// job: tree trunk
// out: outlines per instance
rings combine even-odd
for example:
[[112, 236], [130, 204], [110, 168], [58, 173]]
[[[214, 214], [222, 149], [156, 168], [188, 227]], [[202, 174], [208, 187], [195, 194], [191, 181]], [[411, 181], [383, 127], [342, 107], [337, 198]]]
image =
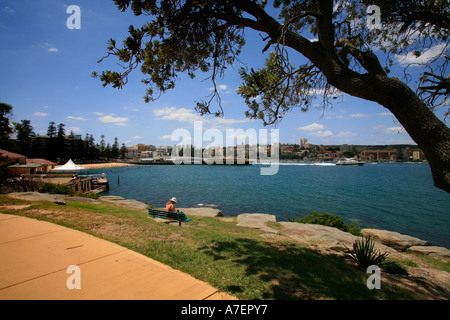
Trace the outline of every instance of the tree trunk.
[[337, 88], [351, 95], [377, 102], [392, 112], [396, 118], [424, 153], [430, 165], [435, 186], [450, 193], [450, 130], [448, 126], [440, 120], [415, 93], [411, 88], [397, 78], [390, 78], [384, 75], [372, 76], [366, 76], [365, 80], [360, 77], [351, 79], [350, 82], [348, 78], [334, 81]]
[[414, 92], [405, 84], [396, 78], [389, 78], [383, 81], [383, 85], [385, 82], [389, 93], [383, 91], [378, 102], [391, 111], [404, 128], [423, 151], [430, 165], [435, 186], [444, 190], [450, 193], [450, 130], [448, 126], [440, 120]]

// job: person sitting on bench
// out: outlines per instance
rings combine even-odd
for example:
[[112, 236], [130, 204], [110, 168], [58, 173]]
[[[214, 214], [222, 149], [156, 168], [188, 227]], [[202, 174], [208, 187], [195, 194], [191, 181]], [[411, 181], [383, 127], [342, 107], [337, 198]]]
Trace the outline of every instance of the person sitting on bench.
[[172, 198], [167, 202], [166, 207], [166, 211], [173, 212], [179, 212], [179, 210], [176, 210], [175, 205], [177, 203], [177, 199], [174, 197]]

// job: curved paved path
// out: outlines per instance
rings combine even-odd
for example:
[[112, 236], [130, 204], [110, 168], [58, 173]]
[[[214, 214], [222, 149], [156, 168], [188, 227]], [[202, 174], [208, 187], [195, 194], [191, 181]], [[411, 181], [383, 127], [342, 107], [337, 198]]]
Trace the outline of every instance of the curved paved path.
[[[100, 239], [82, 232], [46, 222], [19, 216], [0, 213], [0, 300], [31, 299], [66, 299], [75, 300], [116, 299], [182, 300], [226, 300], [235, 298], [219, 291], [208, 284], [142, 255], [113, 243]], [[80, 284], [80, 289], [68, 288]], [[70, 268], [70, 266], [79, 267], [78, 271]]]

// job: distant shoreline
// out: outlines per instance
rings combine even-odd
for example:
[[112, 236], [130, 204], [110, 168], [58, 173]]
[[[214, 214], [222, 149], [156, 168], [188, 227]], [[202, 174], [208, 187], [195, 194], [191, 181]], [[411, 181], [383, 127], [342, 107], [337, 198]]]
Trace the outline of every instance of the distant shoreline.
[[135, 166], [135, 164], [126, 163], [120, 162], [111, 162], [107, 163], [99, 163], [85, 164], [81, 164], [79, 165], [87, 169], [98, 169], [107, 168], [118, 167], [131, 166]]

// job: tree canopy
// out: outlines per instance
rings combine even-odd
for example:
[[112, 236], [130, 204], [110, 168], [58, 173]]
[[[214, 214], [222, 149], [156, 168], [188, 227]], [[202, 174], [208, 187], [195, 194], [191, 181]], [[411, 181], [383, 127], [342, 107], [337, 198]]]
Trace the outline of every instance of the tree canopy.
[[[141, 27], [129, 26], [129, 35], [120, 47], [113, 38], [108, 41], [106, 57], [115, 55], [125, 66], [120, 72], [107, 70], [92, 76], [99, 77], [103, 84], [121, 88], [127, 83], [129, 73], [139, 67], [144, 76], [142, 80], [147, 86], [145, 101], [152, 101], [175, 86], [178, 76], [183, 73], [193, 78], [200, 72], [207, 74], [215, 89], [210, 97], [196, 102], [196, 110], [202, 114], [212, 113], [220, 117], [223, 113], [216, 82], [228, 67], [234, 64], [245, 42], [244, 29], [249, 28], [261, 33], [261, 50], [267, 57], [265, 66], [257, 70], [242, 68], [240, 72], [242, 83], [238, 91], [248, 106], [247, 117], [260, 119], [267, 125], [278, 123], [288, 111], [298, 107], [305, 111], [310, 107], [314, 98], [321, 97], [323, 106], [331, 105], [338, 94], [344, 93], [378, 103], [390, 110], [412, 138], [423, 150], [430, 164], [435, 185], [450, 193], [450, 129], [432, 112], [441, 107], [448, 108], [449, 80], [448, 76], [450, 8], [447, 0], [381, 0], [365, 1], [295, 0], [275, 0], [270, 3], [263, 0], [115, 0], [118, 10], [125, 11], [130, 8], [135, 15], [148, 15], [149, 21]], [[391, 68], [401, 56], [410, 61], [422, 63], [422, 73], [418, 76], [405, 63], [403, 80], [389, 75]], [[295, 54], [305, 57], [307, 62], [298, 66], [291, 57]], [[426, 49], [435, 53], [429, 58]]]

